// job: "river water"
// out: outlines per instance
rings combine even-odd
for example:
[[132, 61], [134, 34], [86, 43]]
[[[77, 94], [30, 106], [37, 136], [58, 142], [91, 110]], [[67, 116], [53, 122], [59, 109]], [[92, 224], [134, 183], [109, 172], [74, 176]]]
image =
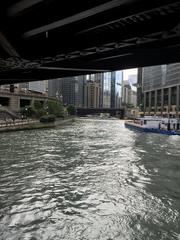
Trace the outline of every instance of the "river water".
[[36, 130], [6, 133], [0, 133], [0, 240], [7, 240], [95, 240], [167, 240], [180, 239], [180, 137], [135, 132], [125, 128], [122, 120], [107, 120], [79, 119], [72, 124], [55, 129]]

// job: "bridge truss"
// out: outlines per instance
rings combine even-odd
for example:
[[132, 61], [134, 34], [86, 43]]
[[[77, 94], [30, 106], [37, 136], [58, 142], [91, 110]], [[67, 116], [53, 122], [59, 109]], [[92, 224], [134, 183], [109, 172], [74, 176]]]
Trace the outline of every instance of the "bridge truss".
[[0, 84], [23, 82], [48, 79], [92, 73], [111, 71], [125, 68], [129, 68], [175, 62], [180, 61], [180, 1], [170, 0], [152, 0], [150, 1], [138, 0], [47, 0], [1, 0], [0, 6]]

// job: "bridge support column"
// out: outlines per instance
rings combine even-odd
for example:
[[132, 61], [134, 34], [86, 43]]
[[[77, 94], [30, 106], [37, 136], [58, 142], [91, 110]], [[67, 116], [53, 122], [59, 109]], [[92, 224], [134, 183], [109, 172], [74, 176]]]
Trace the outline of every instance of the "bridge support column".
[[15, 95], [10, 97], [9, 108], [14, 111], [18, 111], [16, 112], [20, 111], [20, 97]]
[[36, 98], [32, 97], [30, 105], [33, 106], [34, 106], [35, 99]]

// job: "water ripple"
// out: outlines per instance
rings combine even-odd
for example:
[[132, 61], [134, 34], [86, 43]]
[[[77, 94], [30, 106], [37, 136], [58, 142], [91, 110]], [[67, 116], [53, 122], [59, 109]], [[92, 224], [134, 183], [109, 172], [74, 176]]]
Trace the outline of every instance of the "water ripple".
[[180, 142], [178, 136], [166, 136], [155, 134], [146, 134], [130, 131], [124, 128], [123, 122], [118, 120], [85, 120], [81, 119], [70, 125], [56, 129], [29, 131], [6, 133], [1, 134], [0, 147], [0, 239], [5, 240], [54, 240], [58, 239], [69, 240], [145, 240], [171, 240], [180, 240], [180, 192], [179, 188], [180, 182]]

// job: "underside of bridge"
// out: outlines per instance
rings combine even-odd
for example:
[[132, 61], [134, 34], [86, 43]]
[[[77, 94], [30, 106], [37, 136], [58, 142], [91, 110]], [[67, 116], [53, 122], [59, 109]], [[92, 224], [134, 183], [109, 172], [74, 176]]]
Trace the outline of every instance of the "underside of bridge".
[[153, 0], [149, 1], [141, 0], [40, 0], [1, 0], [0, 5], [0, 84], [4, 84], [48, 79], [92, 73], [110, 71], [121, 69], [175, 62], [180, 61], [180, 1], [168, 0]]

